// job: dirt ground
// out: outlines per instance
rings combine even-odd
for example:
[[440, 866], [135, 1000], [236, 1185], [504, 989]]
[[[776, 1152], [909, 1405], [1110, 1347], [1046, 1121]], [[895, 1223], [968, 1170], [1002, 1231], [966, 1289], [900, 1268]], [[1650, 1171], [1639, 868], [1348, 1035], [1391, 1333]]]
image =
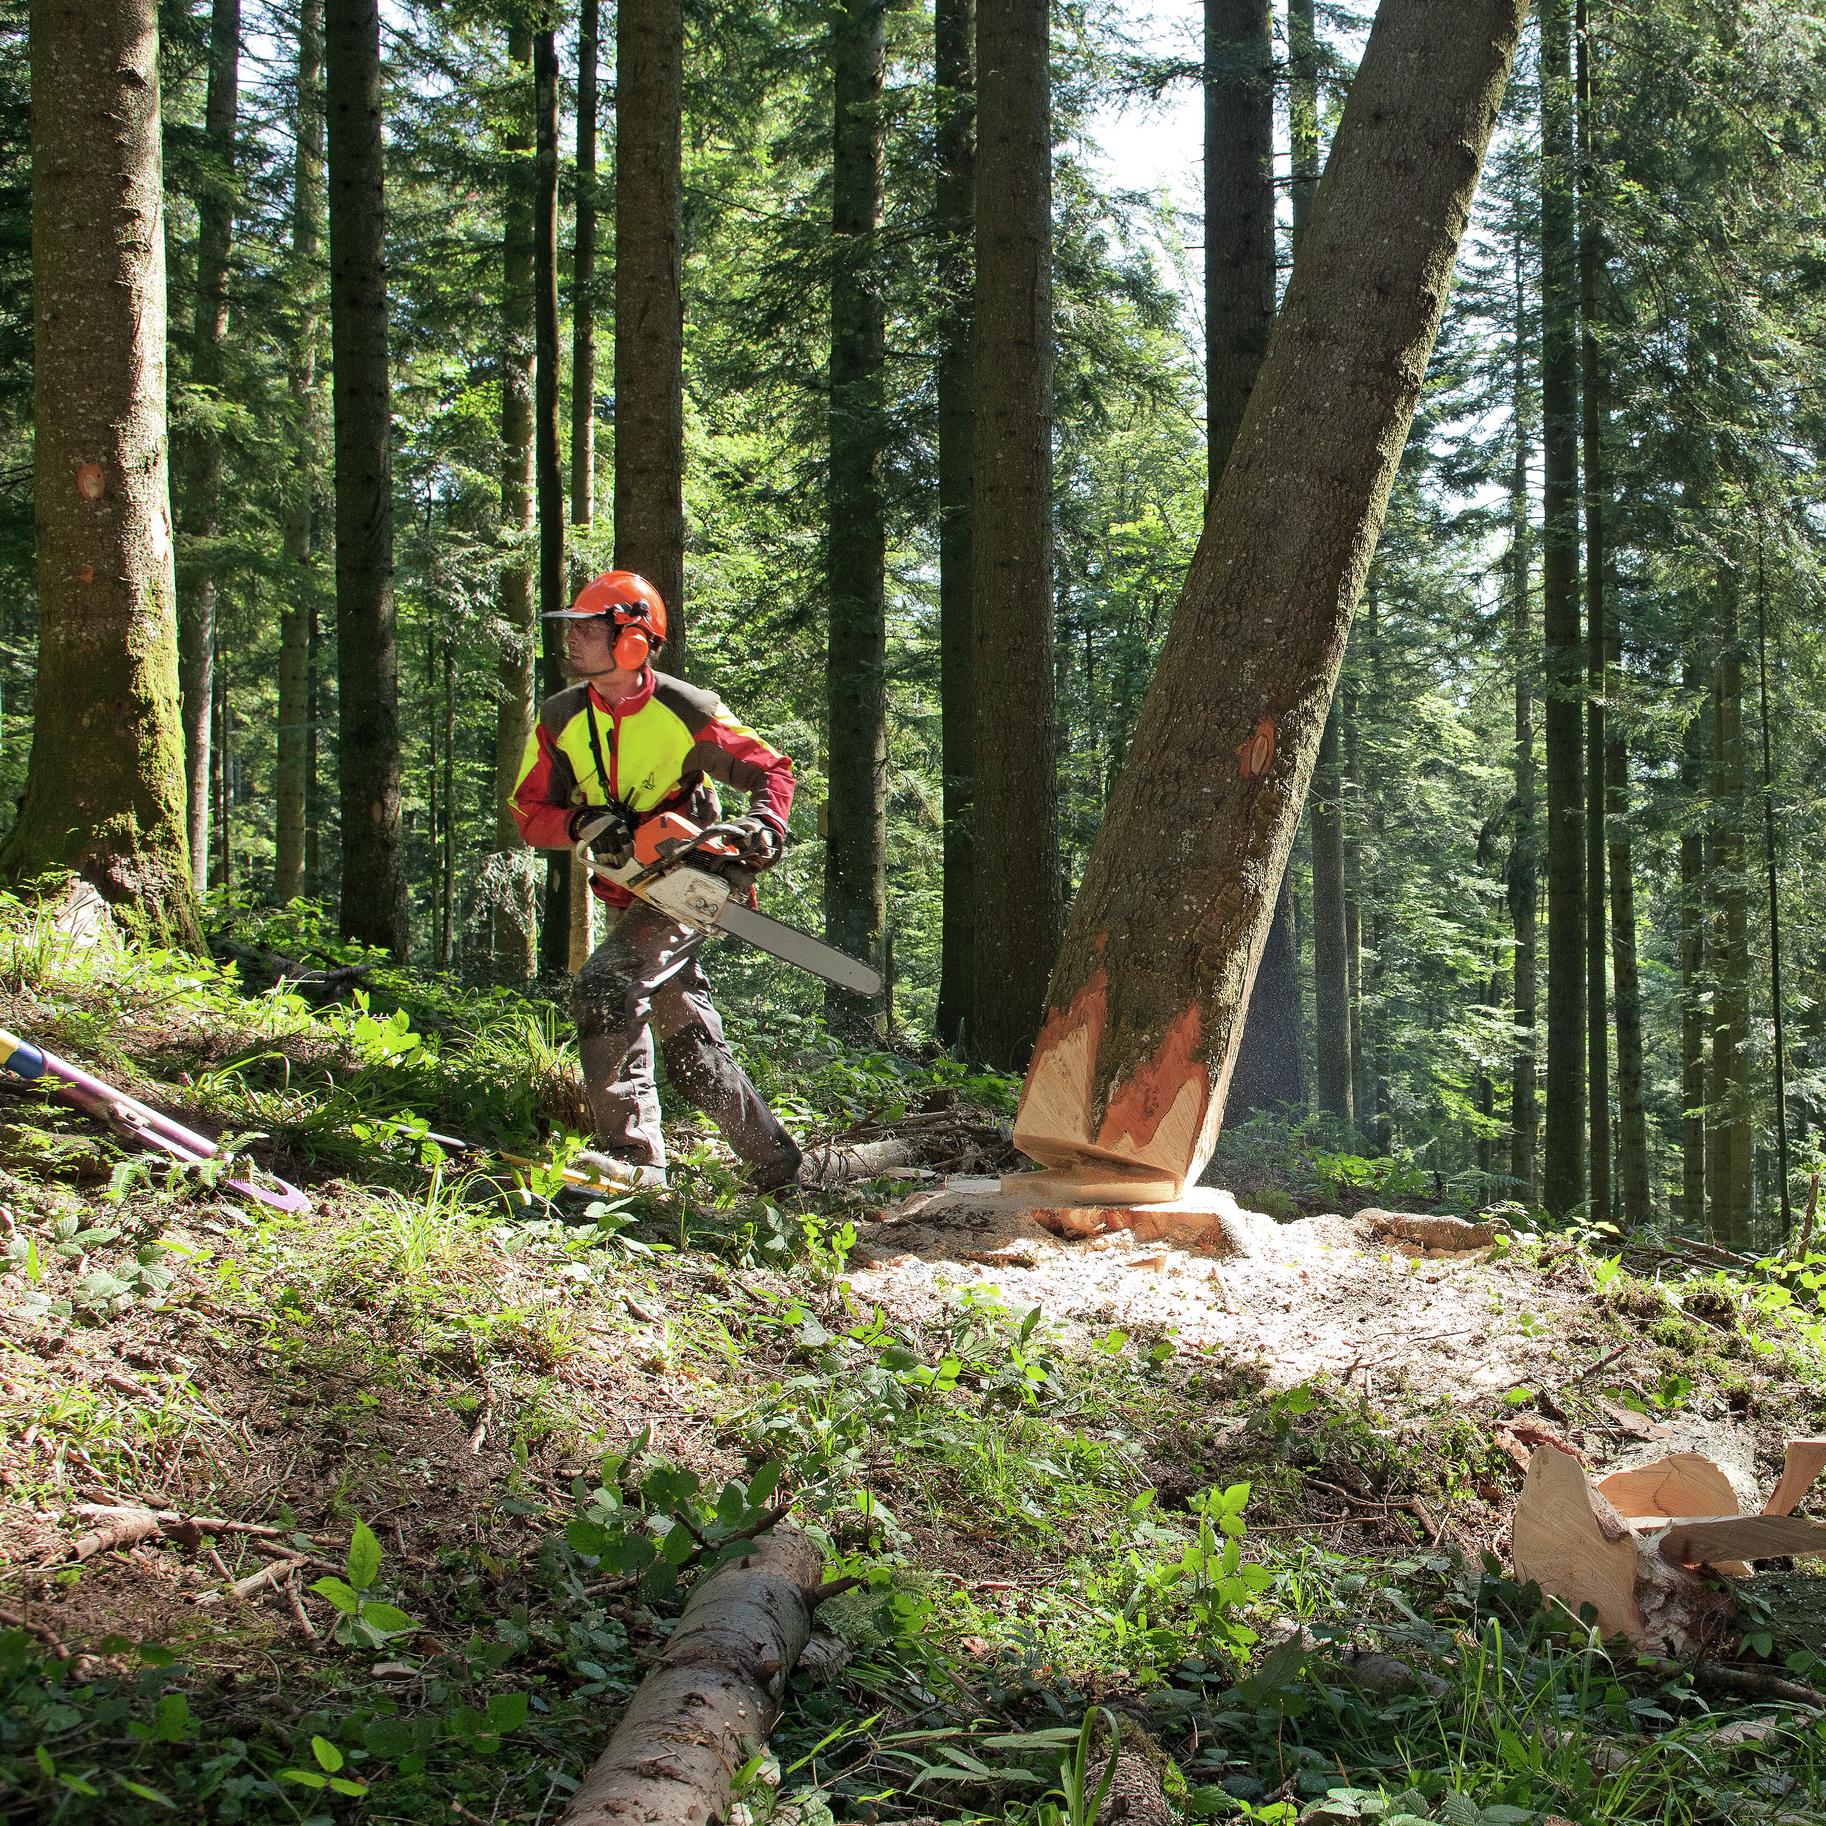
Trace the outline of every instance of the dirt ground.
[[1204, 1348], [1256, 1369], [1273, 1390], [1325, 1376], [1357, 1380], [1367, 1393], [1400, 1387], [1447, 1402], [1483, 1402], [1511, 1388], [1565, 1377], [1567, 1349], [1589, 1343], [1595, 1356], [1605, 1340], [1588, 1288], [1544, 1279], [1535, 1267], [1486, 1248], [1444, 1251], [1376, 1237], [1377, 1211], [1282, 1221], [1243, 1209], [1225, 1192], [1206, 1193], [1207, 1224], [1164, 1222], [1141, 1206], [1130, 1215], [1103, 1207], [1091, 1235], [1058, 1235], [1056, 1212], [1018, 1210], [989, 1195], [993, 1180], [963, 1180], [908, 1196], [862, 1229], [849, 1267], [856, 1292], [900, 1313], [931, 1305], [959, 1281], [992, 1284], [1015, 1307], [1039, 1305], [1051, 1316], [1172, 1334], [1179, 1348]]

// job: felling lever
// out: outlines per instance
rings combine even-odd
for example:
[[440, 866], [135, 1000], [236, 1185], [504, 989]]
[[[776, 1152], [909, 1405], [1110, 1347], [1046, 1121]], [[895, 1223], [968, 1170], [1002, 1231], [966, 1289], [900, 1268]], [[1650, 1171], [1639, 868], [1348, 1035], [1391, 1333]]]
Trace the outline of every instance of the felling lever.
[[[219, 1156], [216, 1144], [43, 1048], [0, 1029], [0, 1067], [26, 1080], [46, 1080], [53, 1094], [147, 1146], [161, 1150], [179, 1160], [195, 1163]], [[307, 1212], [311, 1203], [304, 1192], [275, 1177], [264, 1182], [240, 1177], [227, 1182], [231, 1187], [258, 1201], [287, 1212]]]

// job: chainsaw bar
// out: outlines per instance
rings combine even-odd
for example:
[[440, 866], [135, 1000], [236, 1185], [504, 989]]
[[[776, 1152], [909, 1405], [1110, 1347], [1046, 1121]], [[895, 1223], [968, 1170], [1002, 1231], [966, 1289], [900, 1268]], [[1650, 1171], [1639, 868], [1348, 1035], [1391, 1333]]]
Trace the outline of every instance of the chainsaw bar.
[[715, 930], [735, 937], [786, 962], [817, 975], [840, 987], [868, 997], [880, 994], [883, 979], [873, 967], [852, 958], [814, 936], [731, 899], [718, 917]]

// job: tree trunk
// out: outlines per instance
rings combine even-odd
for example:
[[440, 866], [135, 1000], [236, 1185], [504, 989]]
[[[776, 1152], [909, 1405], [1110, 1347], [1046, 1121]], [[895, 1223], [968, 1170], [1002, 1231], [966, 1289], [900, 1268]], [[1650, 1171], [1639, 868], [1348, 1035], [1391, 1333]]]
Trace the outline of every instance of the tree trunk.
[[[827, 577], [830, 615], [826, 673], [828, 792], [826, 828], [825, 922], [828, 941], [850, 955], [879, 962], [886, 921], [885, 873], [887, 740], [885, 589], [886, 537], [883, 466], [890, 435], [884, 398], [884, 321], [878, 248], [882, 195], [880, 103], [885, 61], [885, 0], [846, 0], [831, 12], [830, 42], [833, 100], [831, 347], [829, 372]], [[826, 988], [826, 1011], [838, 1028], [865, 1034], [880, 1018], [879, 1001], [832, 987]]]
[[[1602, 808], [1607, 849], [1611, 961], [1616, 1039], [1617, 1095], [1621, 1204], [1613, 1210], [1631, 1230], [1645, 1226], [1651, 1213], [1644, 1090], [1644, 1070], [1629, 798], [1628, 753], [1618, 725], [1608, 713], [1621, 700], [1622, 654], [1618, 605], [1610, 574], [1604, 531], [1608, 509], [1606, 451], [1607, 379], [1598, 335], [1605, 261], [1598, 176], [1595, 53], [1586, 0], [1576, 0], [1580, 183], [1579, 266], [1587, 556], [1593, 634], [1600, 646], [1591, 737], [1603, 736], [1600, 773], [1591, 789], [1591, 805]], [[1604, 961], [1601, 952], [1594, 963], [1592, 1010], [1601, 1016]], [[1594, 1171], [1593, 1216], [1605, 1215]], [[1602, 1064], [1602, 1033], [1592, 1059]], [[1594, 1163], [1599, 1149], [1598, 1130], [1593, 1128]]]
[[228, 269], [233, 226], [240, 14], [239, 0], [212, 0], [204, 137], [209, 159], [198, 203], [199, 222], [190, 379], [202, 398], [205, 422], [186, 436], [181, 454], [180, 530], [185, 547], [194, 542], [203, 549], [194, 556], [186, 549], [179, 606], [179, 671], [185, 735], [189, 841], [194, 885], [199, 892], [207, 885], [212, 768], [211, 731], [215, 719], [216, 575], [211, 544], [216, 537], [223, 462], [220, 430], [210, 419], [221, 403], [222, 351], [228, 316]]
[[157, 14], [150, 0], [129, 0], [98, 10], [62, 0], [33, 0], [30, 10], [34, 363], [33, 452], [39, 640], [31, 761], [24, 798], [0, 858], [0, 872], [17, 881], [60, 866], [73, 869], [112, 902], [133, 907], [177, 943], [198, 944], [186, 825], [166, 431], [166, 306]]
[[973, 653], [976, 699], [974, 1049], [992, 1064], [1013, 1067], [1025, 1062], [1040, 1016], [1061, 925], [1057, 780], [1054, 765], [1054, 637], [1051, 432], [1052, 390], [1050, 14], [1047, 0], [979, 0], [980, 135], [976, 227], [975, 364], [978, 410], [973, 506]]
[[1213, 499], [1267, 347], [1275, 313], [1276, 269], [1273, 174], [1274, 60], [1268, 0], [1206, 0], [1204, 102], [1205, 287], [1207, 330], [1207, 499]]
[[578, 574], [578, 553], [594, 520], [595, 427], [597, 282], [596, 277], [600, 15], [599, 0], [581, 0], [577, 89], [576, 189], [573, 282], [572, 392], [570, 504], [572, 525], [580, 535], [573, 541], [573, 580], [579, 587], [588, 577]]
[[1514, 671], [1514, 830], [1508, 881], [1509, 904], [1515, 941], [1513, 971], [1516, 1048], [1511, 1094], [1511, 1173], [1519, 1200], [1532, 1207], [1538, 1195], [1537, 1029], [1538, 1025], [1537, 962], [1538, 894], [1533, 686], [1537, 661], [1530, 591], [1529, 467], [1530, 449], [1526, 386], [1524, 256], [1519, 233], [1514, 252], [1514, 330], [1512, 400], [1514, 444], [1509, 501], [1512, 666]]
[[326, 38], [339, 709], [339, 774], [342, 846], [341, 927], [344, 936], [386, 948], [402, 962], [409, 956], [409, 916], [403, 869], [398, 669], [393, 590], [393, 546], [379, 0], [326, 0]]
[[681, 0], [622, 0], [617, 16], [615, 327], [614, 332], [615, 462], [614, 505], [615, 564], [644, 574], [660, 590], [669, 611], [670, 640], [663, 662], [674, 675], [687, 670], [687, 626], [683, 576], [681, 217], [680, 154], [683, 35]]
[[1334, 700], [1326, 716], [1318, 748], [1308, 812], [1312, 851], [1314, 946], [1315, 1077], [1318, 1108], [1349, 1129], [1354, 1121], [1349, 989], [1348, 985], [1341, 802], [1342, 792], [1340, 705]]
[[1767, 891], [1767, 926], [1770, 956], [1769, 983], [1772, 1024], [1773, 1098], [1776, 1142], [1775, 1173], [1783, 1245], [1790, 1239], [1793, 1222], [1789, 1182], [1791, 1160], [1787, 1100], [1784, 993], [1779, 888], [1779, 855], [1774, 800], [1773, 749], [1768, 682], [1768, 605], [1763, 528], [1759, 525], [1756, 575], [1759, 707], [1764, 851]]
[[449, 624], [442, 629], [443, 752], [442, 757], [442, 838], [440, 864], [441, 887], [439, 965], [447, 971], [453, 966], [455, 943], [455, 891], [457, 840], [455, 762], [457, 735], [456, 706], [457, 691], [456, 642]]
[[228, 669], [225, 657], [213, 668], [212, 681], [213, 693], [210, 786], [216, 821], [216, 844], [210, 872], [212, 886], [228, 891], [234, 887], [231, 818], [232, 784], [232, 760], [230, 751], [232, 735]]
[[[1346, 1001], [1350, 1024], [1349, 1066], [1352, 1086], [1352, 1118], [1360, 1131], [1366, 1128], [1374, 1090], [1367, 1082], [1366, 1062], [1370, 1052], [1364, 1041], [1362, 954], [1363, 944], [1362, 874], [1362, 843], [1360, 817], [1346, 828], [1343, 847]], [[1360, 733], [1356, 719], [1357, 691], [1347, 685], [1342, 693], [1343, 777], [1350, 786], [1360, 813], [1367, 800]]]
[[1048, 1165], [1126, 1169], [1153, 1196], [1175, 1196], [1208, 1159], [1221, 1119], [1240, 1026], [1349, 630], [1440, 318], [1450, 272], [1519, 34], [1524, 0], [1385, 0], [1371, 32], [1264, 365], [1194, 560], [1124, 768], [1086, 869], [1051, 986], [1016, 1125], [1017, 1144]]
[[1575, 0], [1576, 77], [1578, 318], [1580, 327], [1581, 445], [1585, 539], [1587, 712], [1586, 725], [1586, 874], [1587, 1098], [1589, 1113], [1589, 1218], [1596, 1223], [1612, 1220], [1607, 912], [1607, 714], [1608, 624], [1615, 607], [1608, 604], [1604, 531], [1606, 508], [1602, 456], [1603, 416], [1595, 322], [1600, 258], [1595, 222], [1597, 206], [1591, 162], [1592, 134], [1589, 48], [1585, 0]]
[[1755, 1243], [1750, 1197], [1751, 1142], [1749, 1048], [1749, 928], [1744, 823], [1747, 812], [1742, 710], [1742, 657], [1738, 625], [1738, 581], [1734, 569], [1719, 577], [1719, 650], [1714, 677], [1713, 816], [1717, 858], [1711, 880], [1714, 996], [1709, 1107], [1712, 1119], [1707, 1151], [1711, 1238], [1725, 1248], [1748, 1251]]
[[934, 0], [937, 175], [934, 204], [938, 242], [937, 277], [941, 308], [937, 378], [940, 637], [943, 793], [943, 891], [940, 980], [936, 1024], [940, 1039], [955, 1048], [965, 1036], [974, 983], [973, 791], [975, 774], [971, 580], [974, 402], [971, 290], [975, 195], [975, 0]]
[[1545, 1207], [1556, 1219], [1571, 1215], [1586, 1199], [1586, 881], [1581, 694], [1577, 471], [1578, 403], [1570, 0], [1541, 0], [1542, 169], [1542, 396], [1545, 485], [1543, 573], [1548, 906], [1546, 1111], [1542, 1187]]
[[489, 907], [491, 974], [501, 982], [525, 982], [537, 969], [535, 870], [524, 858], [525, 844], [509, 806], [537, 706], [537, 661], [540, 629], [534, 595], [534, 408], [535, 340], [532, 33], [525, 24], [514, 24], [508, 38], [509, 83], [502, 141], [506, 178], [503, 217], [502, 366], [500, 487], [502, 541], [508, 547], [496, 589], [500, 625], [494, 779], [495, 814], [494, 849], [503, 858]]
[[[555, 31], [547, 27], [533, 35], [533, 87], [535, 143], [535, 176], [532, 225], [535, 349], [534, 429], [539, 609], [542, 615], [566, 607], [564, 488], [560, 453], [557, 258], [559, 96]], [[547, 850], [540, 955], [545, 974], [557, 978], [573, 968], [576, 887], [568, 850]], [[563, 622], [545, 621], [543, 687], [549, 695], [564, 684]]]
[[[1275, 201], [1272, 169], [1274, 105], [1271, 21], [1265, 0], [1207, 0], [1205, 16], [1205, 139], [1207, 367], [1207, 502], [1214, 497], [1271, 333], [1276, 303]], [[1305, 1092], [1301, 1063], [1300, 984], [1287, 885], [1284, 878], [1245, 1021], [1231, 1093], [1233, 1110], [1303, 1105]]]
[[1706, 1002], [1705, 841], [1699, 818], [1705, 802], [1710, 747], [1702, 675], [1691, 652], [1682, 665], [1682, 693], [1691, 710], [1683, 737], [1681, 780], [1684, 822], [1680, 842], [1681, 1083], [1682, 1089], [1682, 1221], [1697, 1235], [1706, 1233], [1707, 1159], [1707, 1043], [1709, 1022]]
[[322, 234], [324, 137], [323, 56], [323, 0], [300, 0], [291, 250], [292, 290], [299, 314], [296, 339], [289, 354], [287, 378], [292, 414], [293, 471], [286, 496], [283, 533], [288, 585], [282, 612], [278, 691], [274, 898], [282, 906], [306, 890], [306, 834], [311, 775], [311, 730], [315, 714], [312, 686], [312, 623], [318, 585], [317, 546], [322, 524], [322, 468], [327, 436], [320, 372], [322, 331], [319, 266]]

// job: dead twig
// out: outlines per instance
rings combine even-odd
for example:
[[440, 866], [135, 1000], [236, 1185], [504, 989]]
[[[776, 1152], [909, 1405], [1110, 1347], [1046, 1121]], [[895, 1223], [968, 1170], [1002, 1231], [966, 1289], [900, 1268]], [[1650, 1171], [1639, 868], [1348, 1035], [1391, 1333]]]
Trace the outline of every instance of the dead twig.
[[273, 1560], [257, 1571], [231, 1583], [226, 1590], [209, 1592], [200, 1595], [196, 1601], [201, 1607], [220, 1603], [230, 1596], [242, 1600], [249, 1599], [268, 1586], [278, 1586], [303, 1562], [299, 1559]]

